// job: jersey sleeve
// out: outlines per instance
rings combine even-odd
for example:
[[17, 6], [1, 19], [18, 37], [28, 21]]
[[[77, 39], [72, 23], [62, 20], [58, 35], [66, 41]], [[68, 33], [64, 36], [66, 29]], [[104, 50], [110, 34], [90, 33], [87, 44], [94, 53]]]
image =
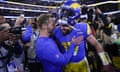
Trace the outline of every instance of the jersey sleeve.
[[[47, 44], [46, 46], [45, 44], [45, 48], [44, 46], [45, 50], [44, 49], [40, 51], [41, 52], [37, 52], [38, 59], [39, 58], [40, 58], [44, 60], [45, 62], [45, 60], [49, 62], [54, 64], [63, 66], [67, 64], [70, 60], [72, 56], [73, 51], [75, 46], [74, 44], [70, 46], [70, 47], [69, 51], [63, 54], [61, 53], [60, 52], [57, 47], [56, 45], [52, 44]], [[41, 53], [41, 54], [38, 53], [42, 52]]]
[[91, 34], [91, 29], [89, 25], [87, 24], [85, 24], [85, 27], [83, 31], [84, 31], [85, 40], [88, 36], [92, 35]]
[[22, 41], [25, 42], [29, 42], [31, 38], [32, 32], [32, 26], [27, 26], [26, 29], [27, 27], [26, 31], [22, 34]]

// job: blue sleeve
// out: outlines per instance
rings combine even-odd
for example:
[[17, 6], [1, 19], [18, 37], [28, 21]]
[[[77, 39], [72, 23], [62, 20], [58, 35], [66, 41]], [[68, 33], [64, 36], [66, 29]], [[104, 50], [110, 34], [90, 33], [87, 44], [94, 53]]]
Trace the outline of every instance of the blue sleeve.
[[[75, 26], [74, 27], [78, 29], [80, 29], [81, 32], [83, 32], [84, 39], [85, 39], [89, 36], [91, 35], [91, 31], [90, 26], [86, 23], [78, 23], [80, 24], [75, 24]], [[79, 35], [78, 34], [78, 36], [79, 36]]]
[[[72, 55], [73, 54], [74, 48], [76, 46], [74, 44], [71, 44], [71, 45], [68, 51], [66, 53], [63, 54], [62, 53], [60, 53], [60, 51], [58, 50], [58, 48], [56, 48], [56, 45], [51, 44], [51, 45], [49, 44], [49, 45], [45, 45], [44, 49], [45, 48], [46, 49], [41, 51], [41, 53], [40, 52], [37, 52], [38, 53], [37, 56], [38, 56], [38, 58], [42, 58], [45, 61], [45, 60], [51, 63], [56, 64], [56, 65], [61, 65], [61, 66], [64, 66], [64, 65], [68, 64], [69, 61], [70, 61], [70, 59], [71, 59]], [[39, 54], [40, 53], [40, 54]]]
[[25, 28], [27, 28], [25, 32], [23, 33], [22, 38], [23, 42], [29, 42], [31, 38], [32, 32], [32, 26], [28, 26]]
[[83, 25], [81, 29], [82, 29], [85, 39], [89, 36], [91, 35], [91, 30], [89, 25], [87, 24], [81, 24]]

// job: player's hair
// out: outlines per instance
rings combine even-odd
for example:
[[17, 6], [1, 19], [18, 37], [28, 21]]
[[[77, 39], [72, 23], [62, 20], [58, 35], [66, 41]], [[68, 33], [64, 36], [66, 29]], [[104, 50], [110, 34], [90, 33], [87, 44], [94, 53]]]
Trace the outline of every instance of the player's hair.
[[51, 14], [41, 14], [37, 19], [37, 26], [41, 28], [43, 24], [48, 24], [49, 17], [50, 18], [54, 16]]

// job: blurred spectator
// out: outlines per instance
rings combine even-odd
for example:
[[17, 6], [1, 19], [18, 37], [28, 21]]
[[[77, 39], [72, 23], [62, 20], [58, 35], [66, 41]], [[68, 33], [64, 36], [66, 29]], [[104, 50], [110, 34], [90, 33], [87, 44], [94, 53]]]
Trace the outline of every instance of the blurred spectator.
[[27, 28], [25, 32], [24, 32], [22, 36], [23, 42], [25, 42], [24, 48], [25, 46], [26, 50], [26, 58], [25, 58], [27, 61], [29, 70], [31, 71], [29, 72], [41, 72], [41, 64], [37, 61], [36, 61], [35, 57], [36, 59], [35, 46], [35, 42], [38, 37], [39, 33], [39, 31], [37, 27], [35, 18], [32, 18], [28, 19], [28, 25], [25, 27]]
[[[7, 63], [8, 65], [10, 61], [13, 56], [16, 58], [22, 57], [21, 56], [22, 52], [22, 48], [19, 42], [19, 38], [20, 40], [19, 36], [15, 35], [17, 34], [10, 33], [9, 28], [10, 30], [10, 25], [9, 24], [5, 22], [5, 20], [4, 16], [0, 16], [1, 20], [0, 18], [0, 26], [2, 29], [0, 31], [1, 34], [0, 35], [3, 35], [1, 36], [0, 37], [0, 72], [8, 72], [7, 65]], [[18, 61], [16, 61], [15, 64], [18, 65], [20, 65], [18, 63], [20, 62]], [[15, 67], [17, 68], [18, 66]]]
[[120, 24], [118, 24], [118, 30], [120, 33]]
[[103, 29], [104, 33], [108, 35], [109, 37], [111, 34], [111, 29], [112, 27], [110, 23], [111, 23], [111, 18], [108, 16], [107, 18], [104, 14], [103, 16], [103, 12], [98, 8], [96, 8], [95, 11], [98, 17], [102, 20], [104, 25]]
[[12, 28], [14, 25], [16, 20], [13, 18], [9, 19], [7, 19], [7, 21], [10, 25]]

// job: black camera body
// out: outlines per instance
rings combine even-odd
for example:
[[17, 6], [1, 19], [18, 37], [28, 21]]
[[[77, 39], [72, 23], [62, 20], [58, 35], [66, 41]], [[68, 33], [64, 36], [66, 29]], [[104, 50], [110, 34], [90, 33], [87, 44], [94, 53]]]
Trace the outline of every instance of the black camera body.
[[[20, 26], [18, 27], [13, 27], [9, 29], [9, 32], [15, 34], [20, 34], [27, 29]], [[6, 28], [2, 26], [0, 27], [0, 31], [4, 30]]]
[[24, 30], [25, 32], [26, 28], [20, 27], [14, 27], [9, 29], [10, 33], [17, 34], [21, 34]]

